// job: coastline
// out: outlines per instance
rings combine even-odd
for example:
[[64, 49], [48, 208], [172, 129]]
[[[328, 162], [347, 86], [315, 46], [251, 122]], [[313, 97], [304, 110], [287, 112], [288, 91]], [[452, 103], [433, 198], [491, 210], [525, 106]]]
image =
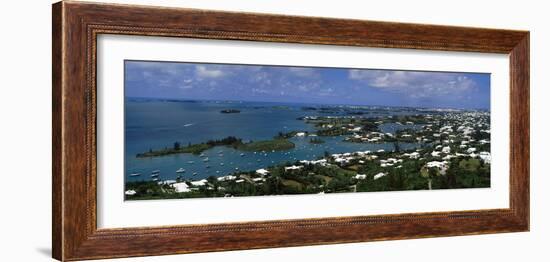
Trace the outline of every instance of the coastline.
[[[195, 179], [196, 173], [181, 173], [174, 179], [156, 177], [151, 180], [144, 179], [127, 181], [125, 191], [127, 200], [205, 197], [228, 197], [262, 195], [331, 193], [340, 192], [362, 192], [490, 187], [490, 138], [489, 113], [481, 111], [446, 111], [408, 115], [393, 115], [389, 112], [375, 117], [349, 109], [320, 108], [316, 109], [306, 108], [301, 111], [307, 115], [295, 119], [313, 128], [313, 131], [292, 130], [280, 133], [269, 140], [243, 142], [241, 138], [231, 137], [183, 146], [176, 141], [171, 149], [151, 150], [136, 158], [162, 158], [169, 155], [186, 153], [202, 157], [207, 164], [208, 157], [202, 153], [217, 147], [225, 147], [241, 152], [248, 152], [260, 155], [279, 152], [286, 154], [297, 146], [293, 141], [299, 140], [302, 151], [310, 146], [329, 148], [324, 142], [328, 138], [332, 143], [356, 145], [372, 145], [376, 148], [386, 148], [391, 145], [390, 150], [327, 152], [322, 156], [297, 159], [296, 157], [281, 162], [269, 164], [261, 159], [263, 167], [254, 169], [238, 169], [225, 173], [212, 173], [208, 176]], [[416, 144], [412, 149], [403, 147], [411, 143]], [[311, 111], [316, 111], [317, 115], [310, 115]], [[393, 131], [382, 132], [388, 128]]]

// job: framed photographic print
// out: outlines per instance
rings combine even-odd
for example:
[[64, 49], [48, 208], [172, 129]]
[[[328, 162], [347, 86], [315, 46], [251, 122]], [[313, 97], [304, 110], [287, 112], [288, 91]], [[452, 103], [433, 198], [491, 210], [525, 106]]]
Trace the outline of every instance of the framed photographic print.
[[521, 31], [242, 13], [63, 1], [53, 5], [53, 256], [59, 260], [77, 260], [398, 239], [529, 231], [529, 32]]

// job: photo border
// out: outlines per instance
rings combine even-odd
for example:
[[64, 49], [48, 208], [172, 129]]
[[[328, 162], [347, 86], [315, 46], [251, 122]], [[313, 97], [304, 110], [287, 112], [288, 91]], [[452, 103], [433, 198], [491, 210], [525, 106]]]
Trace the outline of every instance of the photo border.
[[[189, 9], [75, 2], [70, 1], [53, 4], [52, 15], [52, 130], [52, 205], [52, 254], [54, 258], [65, 261], [74, 260], [169, 254], [339, 243], [525, 231], [529, 231], [529, 31], [520, 31], [353, 20], [212, 11]], [[96, 92], [97, 34], [139, 35], [314, 44], [493, 53], [510, 54], [510, 208], [469, 211], [443, 212], [285, 220], [272, 221], [110, 229], [97, 229], [97, 205]]]

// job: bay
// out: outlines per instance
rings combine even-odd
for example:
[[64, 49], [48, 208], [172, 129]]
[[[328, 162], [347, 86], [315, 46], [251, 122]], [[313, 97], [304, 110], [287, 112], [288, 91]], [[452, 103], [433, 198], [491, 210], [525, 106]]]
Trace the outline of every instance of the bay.
[[[295, 143], [295, 148], [286, 151], [264, 152], [244, 152], [221, 146], [204, 151], [202, 155], [178, 154], [147, 158], [137, 158], [136, 154], [172, 146], [177, 141], [183, 145], [200, 143], [215, 139], [221, 139], [231, 135], [248, 141], [271, 140], [278, 132], [303, 131], [315, 131], [314, 127], [299, 119], [305, 116], [337, 116], [346, 115], [350, 112], [360, 112], [361, 117], [373, 117], [395, 115], [417, 114], [419, 112], [398, 108], [358, 107], [354, 106], [334, 106], [263, 102], [217, 101], [193, 101], [161, 99], [127, 98], [125, 104], [125, 180], [129, 181], [150, 180], [151, 171], [160, 170], [160, 179], [165, 180], [175, 179], [177, 175], [176, 170], [184, 169], [183, 177], [194, 180], [212, 176], [224, 176], [237, 171], [249, 171], [284, 163], [292, 163], [298, 160], [311, 160], [323, 157], [326, 151], [330, 154], [361, 151], [393, 150], [393, 143], [361, 143], [343, 142], [344, 136], [322, 137], [325, 143], [319, 144], [311, 144], [308, 137], [294, 137], [289, 140]], [[419, 128], [415, 125], [384, 124], [379, 128], [384, 132], [393, 132], [405, 128]], [[418, 144], [401, 143], [400, 148], [405, 149], [417, 148]], [[239, 113], [220, 113], [227, 109], [239, 110]], [[325, 110], [311, 110], [311, 108], [322, 108]], [[129, 176], [136, 173], [142, 174], [139, 176]]]

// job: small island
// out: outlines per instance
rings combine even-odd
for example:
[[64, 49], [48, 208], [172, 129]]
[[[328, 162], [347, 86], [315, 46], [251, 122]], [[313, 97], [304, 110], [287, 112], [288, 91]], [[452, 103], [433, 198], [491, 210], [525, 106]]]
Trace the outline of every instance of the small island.
[[236, 113], [240, 113], [240, 110], [234, 109], [223, 109], [225, 110], [221, 110], [220, 113], [229, 114]]
[[295, 147], [295, 144], [284, 138], [275, 138], [270, 140], [243, 142], [240, 138], [229, 136], [219, 140], [210, 140], [204, 143], [194, 144], [189, 143], [187, 146], [182, 146], [180, 142], [175, 142], [173, 146], [162, 149], [155, 150], [151, 149], [149, 151], [137, 154], [136, 158], [155, 157], [185, 153], [189, 153], [197, 155], [216, 146], [224, 146], [233, 148], [242, 151], [282, 151], [291, 149]]

